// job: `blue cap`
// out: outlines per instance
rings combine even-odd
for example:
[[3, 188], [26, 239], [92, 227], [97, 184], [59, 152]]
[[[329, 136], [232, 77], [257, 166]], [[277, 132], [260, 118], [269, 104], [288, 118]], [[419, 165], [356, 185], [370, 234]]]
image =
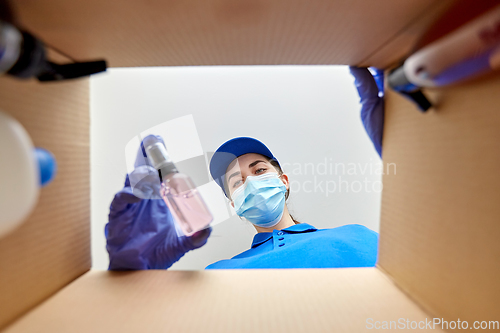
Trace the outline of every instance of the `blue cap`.
[[229, 140], [222, 144], [216, 151], [212, 157], [210, 163], [210, 172], [212, 177], [215, 181], [222, 189], [225, 195], [228, 196], [225, 190], [224, 184], [225, 180], [225, 176], [227, 168], [233, 160], [242, 155], [249, 153], [256, 153], [265, 156], [274, 160], [279, 164], [278, 160], [273, 155], [269, 149], [264, 144], [258, 140], [250, 137], [238, 137]]

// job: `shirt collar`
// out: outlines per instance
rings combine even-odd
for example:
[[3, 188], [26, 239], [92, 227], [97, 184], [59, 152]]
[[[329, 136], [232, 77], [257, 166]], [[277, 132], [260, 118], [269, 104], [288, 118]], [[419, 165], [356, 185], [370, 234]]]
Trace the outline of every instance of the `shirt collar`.
[[[304, 223], [300, 223], [281, 230], [282, 231], [286, 233], [302, 233], [316, 231], [317, 229], [311, 225]], [[273, 237], [273, 232], [265, 232], [263, 233], [257, 233], [254, 237], [251, 248], [253, 248], [265, 242], [271, 238]]]

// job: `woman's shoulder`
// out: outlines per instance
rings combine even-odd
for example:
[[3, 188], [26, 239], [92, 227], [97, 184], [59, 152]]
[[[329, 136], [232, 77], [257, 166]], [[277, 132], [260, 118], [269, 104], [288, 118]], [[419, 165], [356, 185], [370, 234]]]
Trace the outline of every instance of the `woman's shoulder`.
[[348, 224], [346, 225], [338, 226], [338, 227], [322, 229], [318, 229], [315, 234], [315, 238], [322, 238], [326, 240], [336, 240], [340, 242], [361, 241], [378, 241], [378, 233], [361, 224]]
[[219, 269], [232, 268], [231, 265], [231, 260], [229, 259], [225, 259], [213, 263], [204, 268], [206, 269], [204, 270], [213, 269]]
[[239, 268], [242, 264], [243, 263], [251, 259], [250, 257], [254, 256], [254, 255], [258, 254], [259, 251], [255, 251], [254, 247], [240, 253], [239, 254], [234, 256], [230, 259], [226, 259], [220, 260], [207, 266], [205, 269], [216, 269], [235, 268]]
[[354, 232], [362, 232], [378, 234], [378, 233], [361, 224], [345, 224], [347, 225], [338, 226], [338, 227], [322, 229], [318, 229], [318, 231], [341, 232], [345, 233]]

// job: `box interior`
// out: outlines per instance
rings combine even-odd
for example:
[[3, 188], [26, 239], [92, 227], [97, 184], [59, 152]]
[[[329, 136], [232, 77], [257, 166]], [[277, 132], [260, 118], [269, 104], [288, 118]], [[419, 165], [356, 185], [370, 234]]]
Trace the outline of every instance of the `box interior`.
[[[500, 81], [497, 73], [477, 80], [427, 92], [438, 108], [421, 115], [413, 105], [395, 93], [387, 92], [383, 161], [397, 164], [397, 175], [384, 175], [379, 258], [378, 268], [373, 269], [189, 272], [159, 271], [116, 273], [90, 271], [89, 152], [88, 80], [46, 84], [3, 77], [0, 81], [0, 107], [20, 121], [30, 134], [35, 145], [45, 147], [54, 153], [59, 164], [58, 177], [49, 187], [43, 189], [36, 209], [22, 227], [0, 241], [0, 329], [10, 325], [9, 332], [50, 331], [132, 331], [142, 329], [164, 331], [166, 327], [177, 330], [248, 331], [257, 329], [291, 331], [351, 331], [364, 329], [368, 318], [379, 320], [396, 320], [402, 317], [415, 320], [437, 316], [453, 320], [493, 320], [500, 311], [498, 282], [500, 250], [498, 216], [500, 179], [496, 167], [500, 161], [500, 115], [497, 111]], [[233, 1], [221, 0], [197, 1], [133, 2], [71, 1], [54, 0], [50, 1], [17, 1], [12, 3], [21, 23], [49, 44], [78, 60], [105, 58], [112, 67], [213, 65], [354, 64], [387, 68], [403, 58], [412, 48], [428, 27], [456, 2], [439, 0], [335, 1]]]
[[353, 268], [349, 269], [316, 269], [197, 271], [139, 271], [124, 273], [112, 273], [100, 271], [90, 271], [6, 330], [6, 332], [35, 332], [41, 326], [48, 332], [136, 332], [146, 330], [150, 332], [336, 332], [356, 332], [377, 321], [397, 321], [401, 318], [416, 322], [424, 322], [427, 318], [425, 313], [376, 268]]

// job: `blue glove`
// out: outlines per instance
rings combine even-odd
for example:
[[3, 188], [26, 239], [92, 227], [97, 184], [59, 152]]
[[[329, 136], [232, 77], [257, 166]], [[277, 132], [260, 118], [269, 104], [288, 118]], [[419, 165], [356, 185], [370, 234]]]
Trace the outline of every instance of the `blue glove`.
[[[181, 232], [177, 230], [175, 222], [168, 208], [159, 193], [160, 183], [157, 171], [149, 165], [143, 147], [148, 140], [159, 140], [163, 142], [162, 137], [148, 136], [143, 141], [139, 149], [134, 171], [126, 177], [124, 188], [116, 194], [110, 206], [109, 221], [105, 228], [105, 233], [107, 241], [107, 248], [110, 259], [109, 270], [167, 269], [189, 251], [201, 247], [206, 243], [211, 231], [211, 227], [199, 231], [189, 237], [184, 235], [178, 236]], [[131, 179], [135, 180], [135, 185], [131, 187]]]
[[374, 77], [367, 68], [361, 68], [350, 66], [349, 68], [351, 73], [354, 77], [357, 90], [360, 97], [361, 109], [361, 118], [366, 131], [374, 145], [377, 152], [380, 157], [382, 154], [382, 141], [384, 121], [384, 110], [383, 87], [383, 71], [377, 71], [375, 77]]

